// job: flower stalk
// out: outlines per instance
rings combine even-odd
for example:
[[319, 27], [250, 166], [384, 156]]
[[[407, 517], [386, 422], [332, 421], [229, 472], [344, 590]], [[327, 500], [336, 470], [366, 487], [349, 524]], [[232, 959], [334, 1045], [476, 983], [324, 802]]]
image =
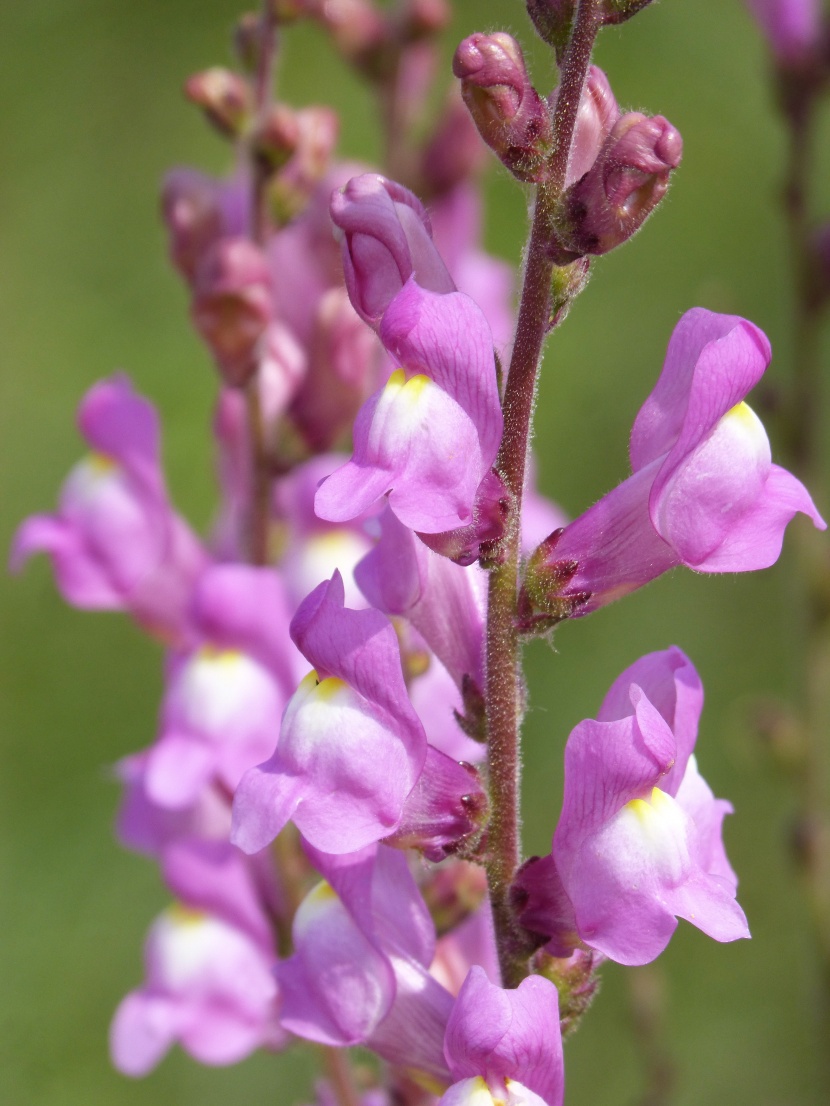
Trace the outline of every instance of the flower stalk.
[[562, 78], [553, 121], [553, 147], [549, 179], [537, 186], [515, 341], [504, 392], [504, 434], [495, 467], [509, 492], [510, 499], [504, 537], [490, 577], [486, 651], [487, 681], [486, 706], [491, 813], [487, 842], [487, 871], [503, 984], [515, 987], [528, 973], [527, 961], [532, 947], [515, 922], [509, 900], [509, 885], [521, 861], [519, 800], [520, 796], [520, 736], [524, 691], [519, 662], [520, 642], [516, 622], [522, 499], [538, 370], [550, 318], [552, 263], [548, 252], [555, 204], [564, 187], [568, 156], [599, 22], [596, 0], [580, 0], [570, 43], [562, 65]]

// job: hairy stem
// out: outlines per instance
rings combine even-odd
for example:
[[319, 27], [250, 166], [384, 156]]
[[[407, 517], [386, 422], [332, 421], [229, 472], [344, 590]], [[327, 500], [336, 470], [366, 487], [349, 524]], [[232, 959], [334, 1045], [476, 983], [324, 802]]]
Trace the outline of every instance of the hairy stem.
[[336, 1100], [339, 1106], [360, 1106], [360, 1097], [354, 1082], [349, 1056], [346, 1050], [323, 1045], [322, 1050], [326, 1075], [333, 1091]]
[[500, 559], [490, 576], [486, 653], [487, 675], [486, 701], [491, 818], [488, 830], [486, 867], [498, 950], [504, 986], [514, 986], [528, 974], [528, 959], [531, 949], [526, 936], [515, 921], [509, 899], [510, 885], [521, 859], [519, 799], [520, 795], [520, 733], [524, 695], [516, 620], [520, 547], [521, 508], [538, 368], [550, 317], [552, 264], [547, 251], [555, 202], [564, 185], [567, 162], [580, 99], [598, 26], [595, 0], [580, 0], [570, 46], [563, 62], [561, 83], [554, 120], [554, 152], [551, 164], [551, 180], [538, 186], [528, 247], [515, 341], [507, 378], [503, 405], [504, 435], [495, 465], [509, 492], [508, 515]]

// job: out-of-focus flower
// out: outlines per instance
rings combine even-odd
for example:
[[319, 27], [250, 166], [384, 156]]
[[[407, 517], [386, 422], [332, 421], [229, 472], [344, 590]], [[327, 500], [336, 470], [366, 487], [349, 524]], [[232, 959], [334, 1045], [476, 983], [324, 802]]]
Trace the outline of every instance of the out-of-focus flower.
[[820, 0], [746, 0], [746, 4], [764, 35], [773, 54], [782, 66], [797, 68], [812, 61], [818, 53], [822, 36], [822, 6]]
[[16, 533], [11, 552], [11, 568], [18, 571], [34, 552], [46, 552], [51, 558], [58, 587], [67, 602], [84, 609], [127, 610], [147, 629], [175, 642], [187, 636], [187, 608], [194, 583], [208, 563], [208, 556], [186, 523], [171, 508], [160, 467], [158, 418], [150, 402], [135, 393], [127, 378], [119, 375], [97, 383], [84, 398], [78, 410], [78, 426], [94, 452], [74, 467], [63, 487], [56, 515], [35, 515], [26, 520]]

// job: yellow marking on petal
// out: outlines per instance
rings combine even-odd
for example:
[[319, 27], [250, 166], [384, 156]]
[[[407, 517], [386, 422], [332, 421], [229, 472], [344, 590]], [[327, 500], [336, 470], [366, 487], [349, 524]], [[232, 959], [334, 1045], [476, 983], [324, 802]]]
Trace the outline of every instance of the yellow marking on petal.
[[392, 372], [385, 386], [385, 390], [399, 390], [405, 386], [406, 380], [405, 371], [401, 368], [400, 368]]
[[297, 692], [303, 692], [307, 694], [317, 686], [320, 682], [316, 670], [312, 669], [301, 681], [297, 688]]
[[414, 404], [418, 402], [429, 384], [433, 383], [429, 377], [423, 374], [418, 374], [407, 380], [404, 369], [397, 369], [390, 376], [384, 389], [389, 399], [397, 399], [397, 393], [402, 393], [405, 399]]
[[344, 680], [334, 677], [328, 677], [318, 683], [315, 692], [315, 697], [320, 700], [325, 701], [333, 697], [343, 689], [349, 687]]
[[204, 911], [194, 909], [176, 901], [165, 912], [167, 916], [174, 924], [182, 926], [189, 925], [189, 926], [201, 924], [208, 916]]
[[731, 417], [739, 419], [750, 426], [754, 426], [757, 421], [757, 417], [754, 412], [747, 403], [741, 401], [728, 411], [724, 417]]
[[630, 810], [642, 822], [650, 820], [653, 815], [671, 804], [668, 796], [658, 788], [654, 787], [649, 797], [645, 799], [639, 799], [631, 800], [624, 808]]
[[104, 475], [110, 473], [119, 467], [118, 463], [108, 455], [99, 451], [93, 451], [88, 455], [87, 460], [90, 470], [97, 475]]
[[306, 897], [306, 902], [312, 903], [323, 903], [332, 901], [338, 898], [337, 893], [330, 884], [324, 880], [319, 883], [310, 891]]
[[423, 374], [418, 374], [410, 379], [404, 387], [403, 391], [406, 397], [410, 402], [415, 403], [420, 400], [425, 390], [432, 382], [429, 377]]

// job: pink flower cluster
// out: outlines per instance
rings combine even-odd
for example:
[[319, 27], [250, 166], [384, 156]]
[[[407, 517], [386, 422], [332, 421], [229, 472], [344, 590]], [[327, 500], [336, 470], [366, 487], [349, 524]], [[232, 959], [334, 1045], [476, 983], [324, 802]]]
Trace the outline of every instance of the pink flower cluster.
[[[212, 536], [201, 542], [169, 503], [160, 468], [157, 416], [122, 376], [96, 384], [80, 405], [79, 426], [93, 453], [69, 474], [56, 514], [27, 519], [14, 541], [13, 565], [46, 551], [65, 600], [82, 608], [124, 610], [166, 643], [165, 688], [155, 742], [118, 766], [125, 791], [118, 832], [125, 845], [154, 857], [176, 902], [154, 923], [146, 945], [146, 979], [119, 1006], [112, 1027], [113, 1060], [125, 1074], [144, 1075], [176, 1041], [202, 1063], [222, 1064], [302, 1038], [335, 1047], [366, 1045], [390, 1066], [399, 1103], [417, 1085], [439, 1106], [561, 1106], [564, 1083], [558, 990], [546, 968], [555, 962], [644, 964], [661, 954], [681, 917], [720, 942], [749, 936], [720, 831], [729, 803], [713, 798], [693, 755], [704, 693], [692, 663], [675, 647], [640, 658], [615, 681], [595, 718], [580, 722], [567, 740], [562, 810], [549, 855], [526, 862], [510, 889], [517, 924], [536, 950], [532, 972], [516, 988], [504, 987], [482, 882], [470, 874], [486, 855], [489, 802], [485, 755], [487, 572], [476, 562], [503, 538], [507, 488], [495, 466], [504, 430], [495, 349], [504, 347], [509, 310], [504, 269], [479, 250], [477, 208], [466, 178], [434, 192], [432, 213], [400, 183], [337, 165], [308, 187], [304, 205], [263, 243], [249, 237], [251, 183], [244, 172], [222, 183], [188, 171], [170, 176], [164, 197], [172, 254], [191, 291], [193, 319], [217, 363], [222, 380], [215, 427], [224, 502]], [[772, 462], [766, 432], [744, 400], [770, 361], [762, 331], [744, 320], [697, 309], [684, 314], [672, 336], [663, 370], [633, 425], [630, 477], [573, 522], [527, 487], [522, 528], [525, 567], [519, 613], [527, 632], [604, 605], [680, 564], [706, 573], [757, 569], [777, 560], [787, 524], [797, 511], [824, 525], [803, 485]], [[604, 74], [593, 68], [583, 91], [554, 253], [603, 253], [622, 232], [613, 210], [637, 193], [625, 236], [649, 213], [679, 156], [679, 137], [665, 121], [621, 116]], [[538, 134], [533, 114], [547, 113], [506, 38], [479, 36], [456, 58], [474, 103], [482, 89], [510, 107], [512, 130]], [[293, 435], [300, 453], [279, 454], [267, 507], [269, 564], [246, 564], [256, 462], [244, 390], [256, 400], [269, 443]], [[542, 162], [516, 152], [515, 133], [503, 127], [493, 137], [531, 180]], [[351, 456], [329, 454], [354, 420]], [[329, 193], [342, 255], [342, 278], [329, 225]], [[365, 1106], [386, 1102], [381, 1090], [366, 1092]]]

